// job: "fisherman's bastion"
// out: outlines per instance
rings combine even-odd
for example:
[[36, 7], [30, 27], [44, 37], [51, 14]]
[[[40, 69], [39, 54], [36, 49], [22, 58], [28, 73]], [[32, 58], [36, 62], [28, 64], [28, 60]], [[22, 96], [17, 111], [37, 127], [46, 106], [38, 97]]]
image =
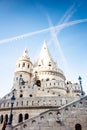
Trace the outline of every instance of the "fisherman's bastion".
[[11, 92], [6, 95], [2, 98], [0, 100], [0, 130], [87, 130], [87, 97], [84, 92], [82, 86], [82, 81], [80, 76], [77, 77], [78, 78], [79, 77], [79, 81], [78, 83], [66, 82], [66, 78], [62, 70], [58, 67], [56, 62], [53, 59], [51, 55], [47, 46], [47, 43], [44, 41], [41, 51], [37, 60], [33, 64], [29, 56], [28, 51], [29, 50], [25, 49], [22, 56], [17, 60], [15, 69], [14, 74], [13, 86], [12, 87]]

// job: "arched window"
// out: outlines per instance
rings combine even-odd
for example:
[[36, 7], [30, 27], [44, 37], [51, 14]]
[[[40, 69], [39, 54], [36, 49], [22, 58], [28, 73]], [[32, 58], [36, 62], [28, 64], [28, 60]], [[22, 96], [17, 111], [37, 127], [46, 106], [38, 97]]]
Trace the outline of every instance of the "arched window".
[[31, 97], [32, 97], [32, 94], [28, 95]]
[[26, 113], [24, 118], [26, 121], [29, 117], [28, 113]]
[[19, 114], [18, 123], [22, 122], [23, 120], [23, 115], [21, 114]]
[[82, 130], [82, 128], [80, 124], [76, 124], [75, 126], [75, 130]]
[[3, 122], [3, 115], [1, 115], [0, 120], [1, 125]]
[[43, 120], [44, 118], [44, 116], [41, 116], [40, 119]]
[[20, 64], [18, 64], [18, 67], [20, 67]]
[[23, 94], [20, 94], [20, 98], [24, 97], [23, 96]]
[[28, 100], [27, 102], [27, 107], [28, 105]]
[[47, 78], [46, 81], [49, 81], [49, 78]]
[[6, 113], [5, 118], [6, 124], [8, 121], [8, 115]]
[[25, 67], [25, 63], [24, 64], [23, 62], [22, 67]]
[[17, 101], [16, 106], [18, 106], [18, 102]]
[[28, 63], [28, 67], [29, 69], [29, 65]]
[[23, 105], [23, 101], [21, 101], [21, 105]]
[[42, 81], [38, 80], [36, 81], [36, 85], [40, 87], [41, 86], [41, 82]]

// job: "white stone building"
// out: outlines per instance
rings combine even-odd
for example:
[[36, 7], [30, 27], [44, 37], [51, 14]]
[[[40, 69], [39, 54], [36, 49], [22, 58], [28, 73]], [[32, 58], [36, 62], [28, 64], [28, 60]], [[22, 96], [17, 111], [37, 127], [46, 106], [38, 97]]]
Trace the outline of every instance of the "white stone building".
[[[11, 92], [6, 95], [1, 99], [0, 100], [0, 129], [2, 129], [4, 122], [8, 123], [10, 113], [11, 103], [11, 98], [14, 93], [15, 99], [15, 101], [13, 106], [12, 117], [12, 130], [87, 130], [87, 97], [85, 96], [81, 96], [81, 84], [68, 82], [66, 84], [66, 78], [63, 72], [60, 68], [57, 67], [57, 65], [52, 58], [47, 47], [46, 42], [44, 42], [43, 46], [38, 59], [33, 64], [29, 57], [28, 51], [29, 50], [25, 49], [23, 54], [22, 57], [20, 57], [16, 63], [16, 69], [15, 67], [13, 86]], [[10, 130], [10, 127], [7, 125], [6, 129]]]

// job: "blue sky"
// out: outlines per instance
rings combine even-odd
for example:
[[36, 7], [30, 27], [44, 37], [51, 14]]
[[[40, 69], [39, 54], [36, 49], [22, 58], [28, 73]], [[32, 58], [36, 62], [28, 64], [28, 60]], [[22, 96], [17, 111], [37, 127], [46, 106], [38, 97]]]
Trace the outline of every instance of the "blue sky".
[[[15, 66], [17, 60], [22, 54], [25, 48], [27, 48], [29, 52], [29, 56], [33, 62], [38, 55], [43, 44], [43, 41], [46, 40], [47, 44], [52, 56], [56, 62], [57, 62], [59, 67], [64, 71], [67, 80], [71, 80], [73, 82], [78, 82], [78, 79], [79, 75], [82, 77], [83, 87], [86, 93], [87, 89], [87, 36], [87, 20], [85, 23], [83, 19], [87, 19], [87, 5], [87, 1], [85, 0], [31, 0], [0, 0], [0, 65], [0, 97], [4, 96], [6, 93], [10, 92], [11, 89], [13, 84], [13, 81]], [[65, 26], [61, 29], [56, 28], [51, 30], [49, 28], [47, 32], [43, 32], [43, 28], [44, 29], [60, 25], [60, 24], [67, 23], [74, 21], [80, 20], [80, 18], [83, 22], [81, 23], [76, 24], [67, 27]], [[20, 37], [21, 35], [33, 32], [37, 32], [38, 30], [42, 30], [42, 32], [34, 35], [23, 38]], [[7, 40], [15, 37], [19, 35], [19, 39], [15, 40]], [[5, 38], [7, 42], [2, 42], [2, 40], [5, 40]]]

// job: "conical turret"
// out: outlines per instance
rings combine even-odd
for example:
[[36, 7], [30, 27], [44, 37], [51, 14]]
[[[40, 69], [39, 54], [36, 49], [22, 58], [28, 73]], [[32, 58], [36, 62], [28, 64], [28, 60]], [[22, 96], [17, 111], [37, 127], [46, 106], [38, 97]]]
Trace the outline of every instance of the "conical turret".
[[32, 73], [31, 70], [32, 72], [32, 66], [33, 68], [32, 61], [31, 63], [29, 56], [28, 55], [28, 51], [25, 47], [25, 49], [22, 56], [18, 59], [16, 63], [16, 67], [14, 75], [14, 88], [18, 89], [20, 85], [24, 85], [26, 83], [30, 82]]
[[34, 72], [37, 72], [37, 76], [38, 76], [40, 80], [46, 79], [45, 80], [49, 79], [50, 80], [54, 79], [59, 80], [63, 80], [64, 82], [65, 78], [65, 77], [62, 70], [57, 67], [56, 62], [54, 62], [51, 56], [47, 46], [46, 41], [44, 41], [40, 54], [38, 60], [35, 62], [34, 67]]
[[35, 65], [47, 67], [46, 66], [56, 67], [56, 65], [51, 56], [49, 51], [47, 47], [46, 41], [44, 41], [40, 54], [38, 59], [35, 64]]

